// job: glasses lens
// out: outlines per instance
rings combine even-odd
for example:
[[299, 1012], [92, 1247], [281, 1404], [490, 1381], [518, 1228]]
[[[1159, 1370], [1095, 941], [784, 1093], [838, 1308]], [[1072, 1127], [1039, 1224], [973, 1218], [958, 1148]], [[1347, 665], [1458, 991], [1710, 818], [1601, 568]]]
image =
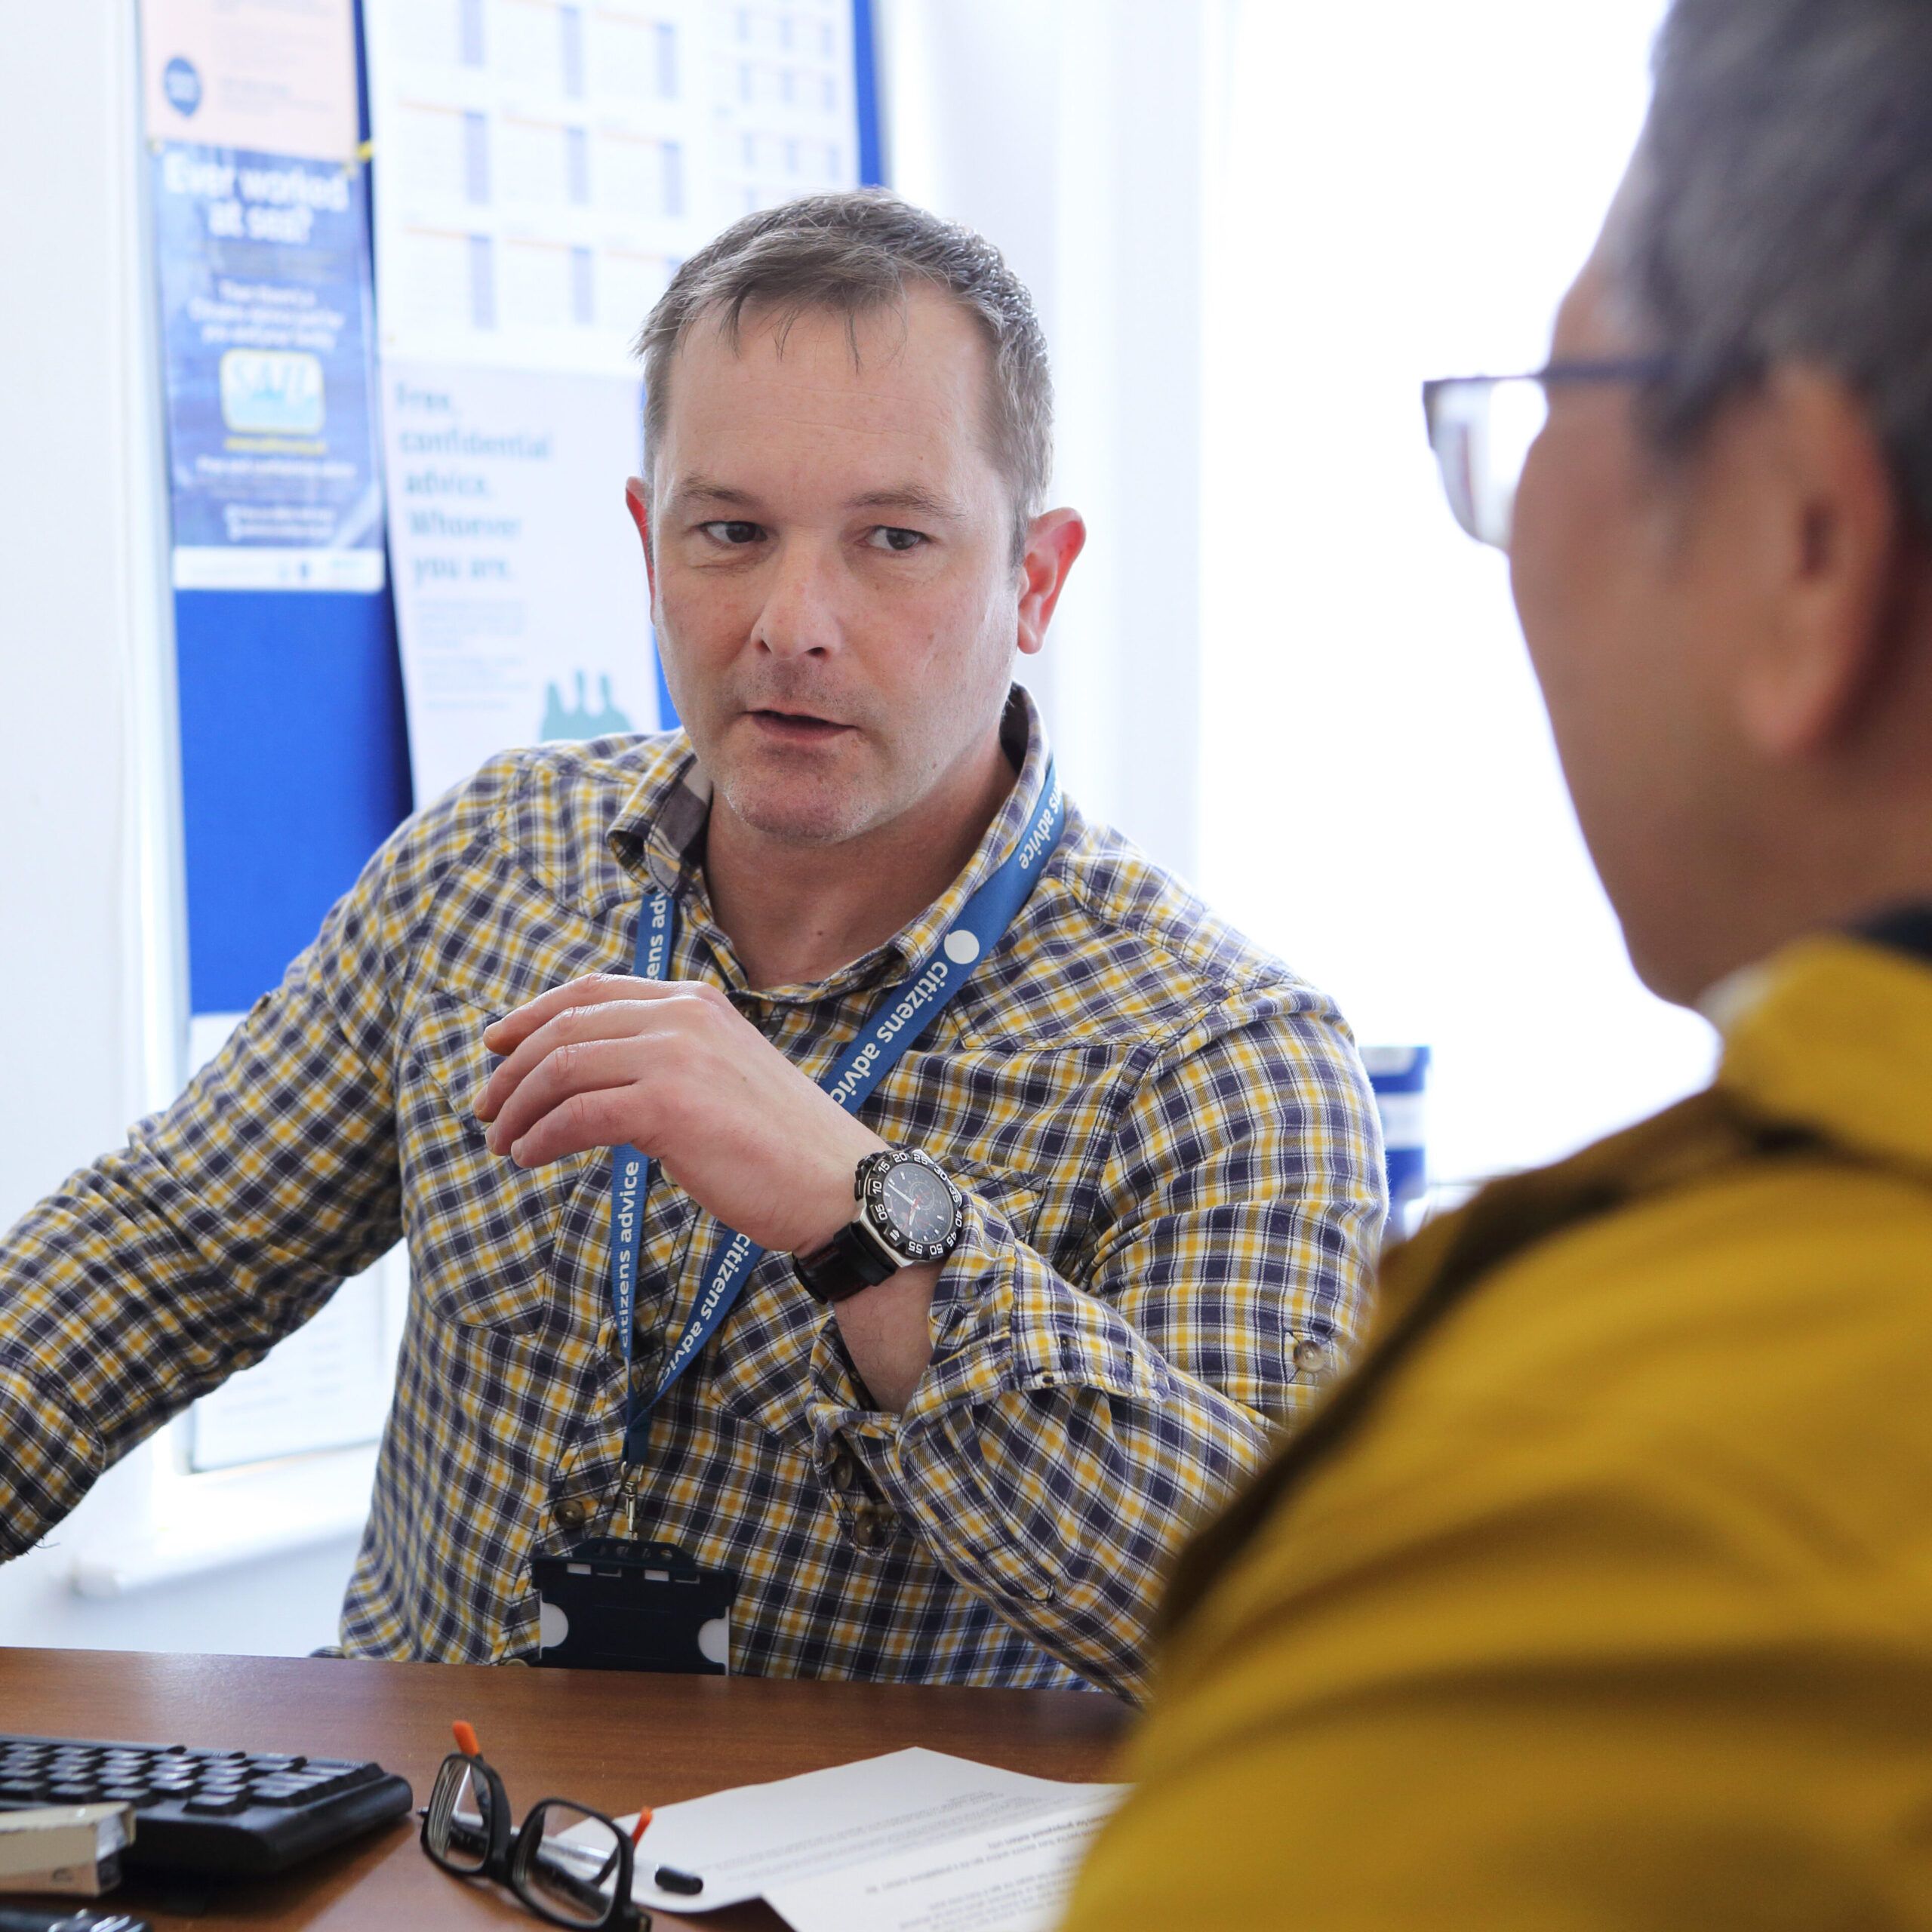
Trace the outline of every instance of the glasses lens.
[[1459, 525], [1478, 540], [1506, 549], [1510, 539], [1516, 493], [1527, 455], [1547, 419], [1547, 401], [1542, 383], [1534, 377], [1447, 382], [1434, 389], [1430, 398], [1430, 432], [1447, 495]]
[[449, 1871], [465, 1875], [480, 1872], [488, 1863], [494, 1820], [494, 1798], [488, 1779], [476, 1775], [469, 1758], [454, 1754], [444, 1761], [431, 1797], [423, 1827], [423, 1844], [432, 1858]]
[[1438, 461], [1444, 492], [1457, 524], [1471, 537], [1478, 536], [1473, 494], [1472, 437], [1480, 422], [1474, 386], [1447, 383], [1432, 389], [1429, 395], [1429, 438]]
[[1524, 377], [1497, 383], [1491, 393], [1478, 511], [1482, 540], [1506, 549], [1510, 540], [1516, 497], [1526, 460], [1547, 419], [1547, 398], [1541, 382]]
[[530, 1905], [556, 1922], [573, 1926], [601, 1927], [615, 1913], [617, 1882], [623, 1871], [624, 1838], [610, 1820], [566, 1802], [549, 1800], [534, 1810], [520, 1833], [511, 1876], [512, 1887]]

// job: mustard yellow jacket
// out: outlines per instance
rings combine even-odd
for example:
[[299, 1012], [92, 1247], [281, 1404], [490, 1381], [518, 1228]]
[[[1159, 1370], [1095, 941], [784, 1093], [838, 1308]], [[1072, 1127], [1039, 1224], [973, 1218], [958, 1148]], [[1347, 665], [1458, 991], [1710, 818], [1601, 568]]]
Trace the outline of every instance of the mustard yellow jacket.
[[1358, 1371], [1203, 1540], [1176, 1584], [1180, 1623], [1127, 1772], [1140, 1787], [1096, 1846], [1070, 1909], [1076, 1932], [1187, 1926], [1486, 1932], [1932, 1927], [1932, 966], [1872, 943], [1809, 940], [1778, 958], [1734, 1023], [1712, 1089], [1558, 1166], [1497, 1183], [1391, 1258], [1377, 1336]]

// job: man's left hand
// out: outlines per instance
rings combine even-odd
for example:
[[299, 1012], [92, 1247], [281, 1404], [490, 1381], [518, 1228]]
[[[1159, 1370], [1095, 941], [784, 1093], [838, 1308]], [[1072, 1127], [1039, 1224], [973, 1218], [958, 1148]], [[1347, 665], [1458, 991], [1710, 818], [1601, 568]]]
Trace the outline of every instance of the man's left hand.
[[477, 1106], [492, 1150], [531, 1168], [589, 1150], [627, 1143], [657, 1158], [666, 1174], [722, 1223], [773, 1251], [808, 1251], [822, 1244], [854, 1216], [854, 1176], [859, 1160], [885, 1144], [786, 1060], [711, 984], [597, 974], [552, 989], [491, 1025], [483, 1035], [485, 1046], [503, 1056]]

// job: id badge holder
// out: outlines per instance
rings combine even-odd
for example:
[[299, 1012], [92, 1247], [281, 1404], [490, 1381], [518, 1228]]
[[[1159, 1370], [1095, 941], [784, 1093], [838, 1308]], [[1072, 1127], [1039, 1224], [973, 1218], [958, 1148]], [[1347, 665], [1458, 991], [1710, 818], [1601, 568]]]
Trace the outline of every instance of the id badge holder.
[[540, 1603], [539, 1666], [721, 1675], [729, 1674], [729, 1613], [738, 1585], [728, 1571], [702, 1571], [685, 1552], [669, 1543], [599, 1537], [565, 1555], [534, 1558], [531, 1571]]

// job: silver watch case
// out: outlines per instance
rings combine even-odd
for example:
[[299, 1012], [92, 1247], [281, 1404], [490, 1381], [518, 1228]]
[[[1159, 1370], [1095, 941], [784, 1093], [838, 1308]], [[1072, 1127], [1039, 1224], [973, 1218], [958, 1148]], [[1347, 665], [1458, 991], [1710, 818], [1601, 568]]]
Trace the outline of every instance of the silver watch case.
[[[957, 1245], [964, 1224], [964, 1200], [961, 1192], [931, 1158], [915, 1149], [888, 1149], [868, 1157], [860, 1169], [856, 1190], [860, 1212], [857, 1223], [884, 1257], [898, 1269], [946, 1258]], [[893, 1168], [915, 1163], [932, 1172], [946, 1187], [954, 1208], [951, 1226], [938, 1241], [922, 1241], [912, 1238], [897, 1226], [884, 1201], [886, 1182]]]

